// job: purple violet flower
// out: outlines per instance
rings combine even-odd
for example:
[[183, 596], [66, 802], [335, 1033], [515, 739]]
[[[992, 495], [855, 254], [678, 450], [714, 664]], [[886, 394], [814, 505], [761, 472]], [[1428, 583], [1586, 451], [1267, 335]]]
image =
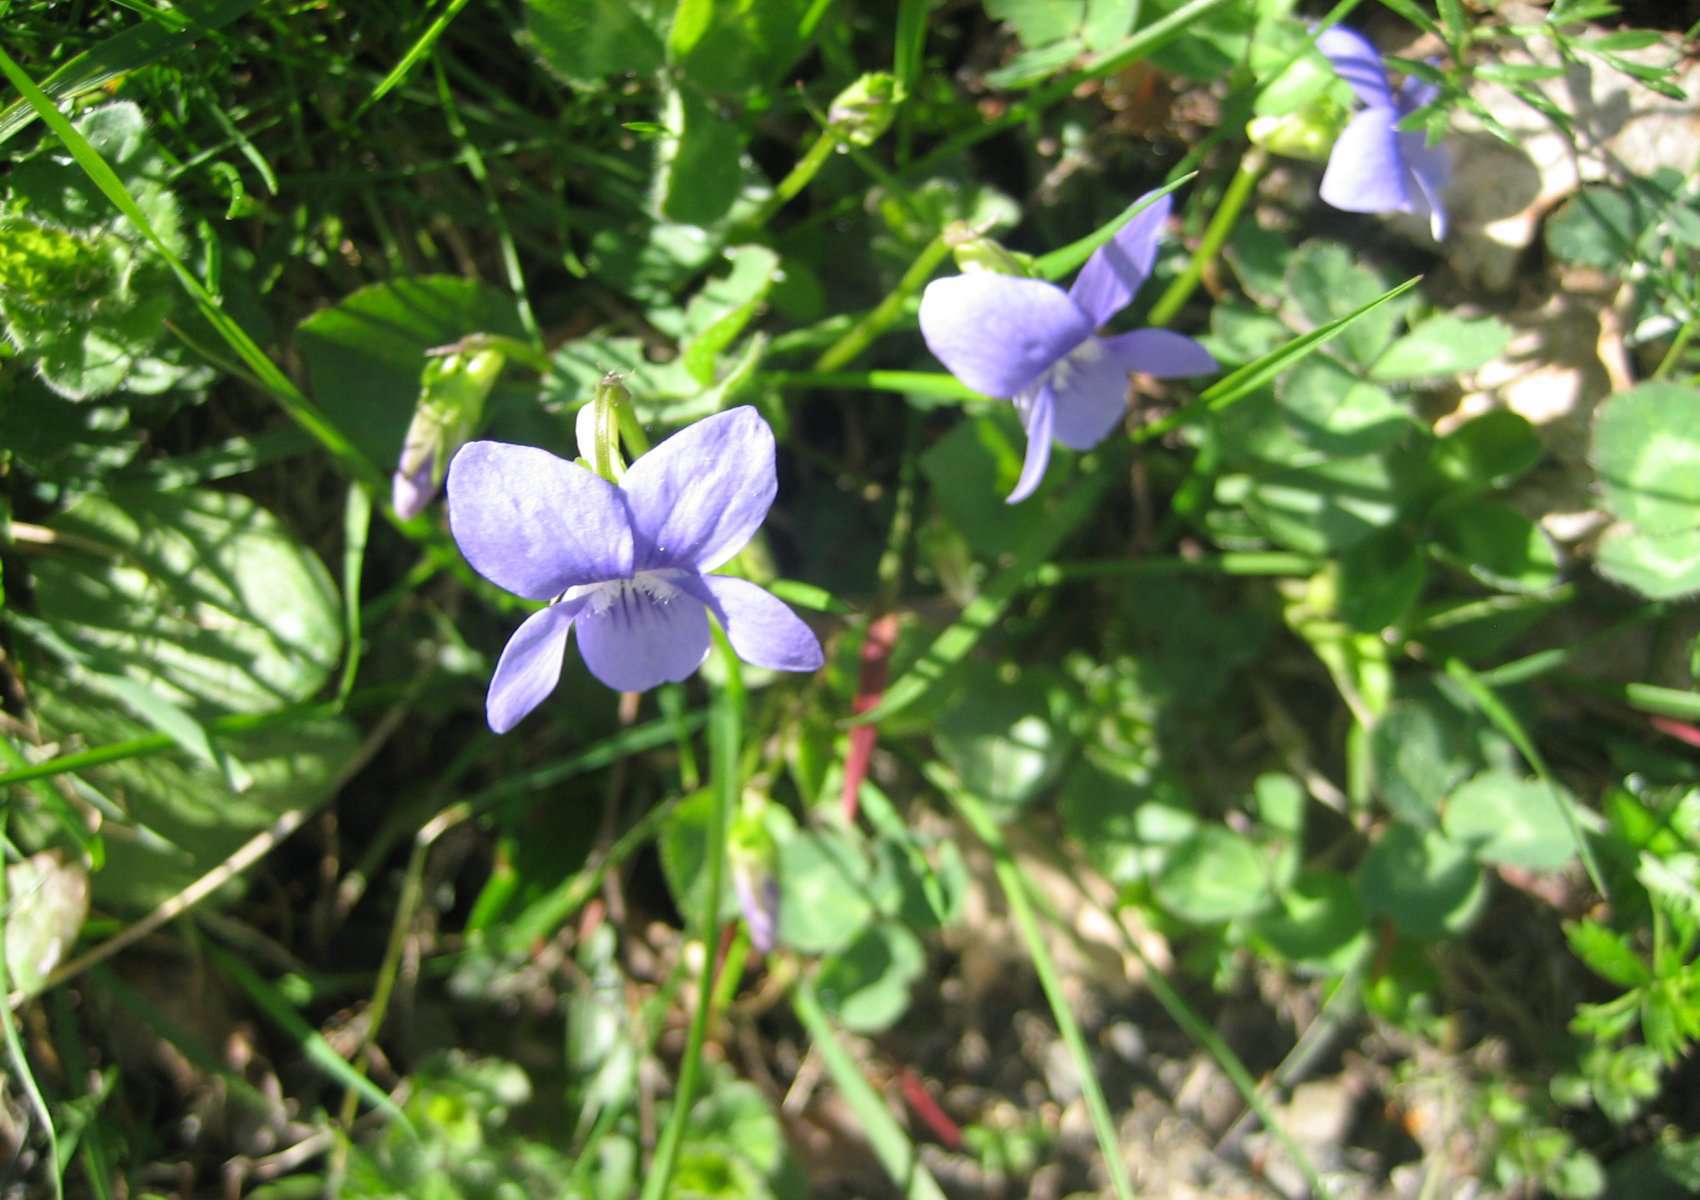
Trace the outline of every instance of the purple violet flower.
[[1160, 329], [1142, 329], [1109, 337], [1097, 337], [1094, 331], [1128, 303], [1152, 270], [1158, 241], [1170, 213], [1171, 199], [1165, 195], [1139, 213], [1089, 258], [1068, 293], [1048, 281], [977, 271], [932, 281], [924, 291], [919, 310], [920, 329], [931, 352], [964, 384], [987, 395], [1013, 400], [1029, 439], [1023, 469], [1008, 503], [1025, 500], [1040, 483], [1050, 458], [1052, 437], [1075, 450], [1088, 450], [1106, 438], [1126, 411], [1128, 375], [1135, 371], [1166, 378], [1215, 371], [1216, 361], [1192, 338]]
[[1448, 223], [1441, 198], [1450, 178], [1450, 155], [1444, 147], [1427, 145], [1423, 131], [1402, 131], [1395, 128], [1404, 117], [1433, 101], [1438, 87], [1409, 76], [1395, 89], [1390, 86], [1382, 57], [1362, 34], [1336, 25], [1319, 34], [1315, 44], [1366, 107], [1352, 117], [1336, 141], [1320, 186], [1321, 199], [1337, 209], [1366, 213], [1407, 212], [1427, 219], [1436, 242], [1444, 237]]
[[451, 461], [447, 484], [451, 530], [466, 559], [479, 573], [505, 589], [550, 605], [525, 620], [504, 648], [488, 690], [486, 710], [491, 729], [503, 734], [546, 698], [558, 682], [570, 628], [577, 627], [580, 650], [592, 675], [616, 691], [641, 691], [691, 675], [710, 650], [709, 612], [721, 623], [738, 657], [754, 665], [778, 670], [813, 671], [824, 662], [819, 641], [789, 607], [754, 583], [706, 573], [732, 558], [759, 528], [776, 494], [775, 445], [770, 427], [747, 405], [708, 417], [675, 434], [633, 463], [617, 486], [584, 468], [536, 448], [490, 441], [468, 442]]

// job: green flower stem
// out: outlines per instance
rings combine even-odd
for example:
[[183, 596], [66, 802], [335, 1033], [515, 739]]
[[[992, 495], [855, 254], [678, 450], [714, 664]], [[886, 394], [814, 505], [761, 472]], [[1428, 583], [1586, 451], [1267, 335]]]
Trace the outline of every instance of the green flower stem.
[[853, 360], [882, 332], [900, 316], [905, 304], [922, 287], [951, 252], [951, 245], [940, 232], [917, 256], [891, 293], [816, 360], [814, 370], [818, 372], [837, 371]]
[[761, 373], [763, 379], [780, 388], [840, 390], [859, 390], [921, 395], [990, 403], [991, 399], [966, 386], [949, 374], [936, 372], [883, 370], [864, 371], [765, 371]]
[[1073, 1061], [1107, 1171], [1119, 1200], [1132, 1200], [1134, 1193], [1120, 1147], [1114, 1120], [1092, 1066], [1090, 1051], [1072, 1011], [1028, 893], [1025, 877], [1013, 858], [992, 815], [983, 802], [960, 786], [954, 778], [942, 778], [943, 769], [930, 764], [926, 774], [944, 791], [963, 818], [992, 853], [995, 870], [1061, 1034]]
[[1250, 146], [1243, 155], [1217, 209], [1209, 222], [1199, 245], [1182, 274], [1173, 281], [1154, 304], [1147, 321], [1151, 327], [1163, 327], [1176, 315], [1197, 287], [1206, 269], [1213, 263], [1228, 239], [1267, 164], [1267, 153], [1259, 147]]
[[798, 195], [813, 179], [841, 142], [841, 133], [829, 125], [820, 131], [813, 142], [784, 178], [776, 185], [772, 193], [746, 221], [739, 224], [735, 237], [742, 237], [763, 229], [778, 211]]
[[815, 992], [808, 976], [800, 976], [792, 993], [793, 1010], [809, 1034], [811, 1046], [820, 1056], [839, 1091], [860, 1123], [862, 1133], [892, 1180], [897, 1184], [906, 1200], [945, 1200], [945, 1194], [922, 1162], [909, 1138], [891, 1114], [880, 1094], [869, 1084], [838, 1037]]
[[1096, 561], [1077, 561], [1043, 564], [1034, 573], [1030, 582], [1036, 587], [1055, 586], [1072, 580], [1157, 575], [1195, 575], [1260, 576], [1306, 578], [1315, 574], [1324, 565], [1318, 560], [1295, 552], [1226, 552], [1195, 558], [1153, 556], [1135, 559]]
[[1667, 351], [1652, 374], [1652, 379], [1664, 379], [1676, 367], [1696, 332], [1700, 330], [1700, 317], [1692, 317], [1681, 326]]
[[719, 913], [725, 865], [728, 821], [736, 806], [741, 786], [739, 764], [744, 696], [739, 662], [722, 632], [716, 629], [713, 635], [727, 675], [727, 684], [715, 698], [709, 721], [712, 797], [705, 861], [705, 902], [698, 917], [696, 938], [703, 952], [703, 975], [698, 985], [696, 1006], [690, 1025], [673, 1104], [645, 1181], [640, 1200], [662, 1200], [667, 1194], [701, 1073], [701, 1061], [714, 1001], [715, 958], [718, 950]]

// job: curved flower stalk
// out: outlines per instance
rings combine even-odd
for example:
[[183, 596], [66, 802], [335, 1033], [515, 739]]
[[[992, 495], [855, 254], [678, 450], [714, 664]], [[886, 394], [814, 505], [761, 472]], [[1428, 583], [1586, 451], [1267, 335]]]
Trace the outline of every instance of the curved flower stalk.
[[631, 465], [619, 485], [540, 449], [489, 441], [470, 442], [450, 464], [447, 484], [451, 530], [467, 561], [482, 575], [511, 592], [550, 604], [523, 622], [504, 648], [487, 693], [486, 716], [494, 732], [505, 733], [548, 696], [558, 682], [570, 630], [577, 627], [580, 652], [593, 676], [616, 691], [641, 691], [691, 675], [710, 650], [709, 612], [721, 623], [738, 657], [756, 666], [789, 671], [814, 671], [824, 662], [818, 639], [788, 606], [754, 583], [708, 573], [738, 552], [761, 525], [776, 493], [775, 446], [771, 428], [747, 405], [704, 419], [675, 434]]
[[1316, 45], [1365, 106], [1353, 116], [1335, 142], [1320, 188], [1321, 199], [1340, 210], [1371, 213], [1408, 212], [1427, 219], [1436, 242], [1446, 236], [1447, 220], [1442, 198], [1450, 177], [1450, 153], [1442, 146], [1428, 146], [1423, 132], [1397, 130], [1398, 121], [1435, 99], [1437, 86], [1407, 77], [1396, 90], [1389, 83], [1383, 59], [1366, 37], [1352, 30], [1335, 25], [1317, 36]]
[[920, 328], [930, 350], [964, 384], [987, 395], [1013, 400], [1029, 439], [1022, 472], [1008, 503], [1020, 502], [1036, 489], [1049, 462], [1052, 437], [1075, 450], [1087, 450], [1105, 439], [1125, 413], [1129, 373], [1140, 372], [1163, 378], [1215, 371], [1216, 361], [1192, 338], [1160, 329], [1144, 329], [1102, 338], [1093, 332], [1128, 303], [1151, 272], [1159, 239], [1172, 207], [1167, 194], [1135, 216], [1088, 260], [1068, 292], [1043, 280], [976, 271], [929, 283], [919, 309]]

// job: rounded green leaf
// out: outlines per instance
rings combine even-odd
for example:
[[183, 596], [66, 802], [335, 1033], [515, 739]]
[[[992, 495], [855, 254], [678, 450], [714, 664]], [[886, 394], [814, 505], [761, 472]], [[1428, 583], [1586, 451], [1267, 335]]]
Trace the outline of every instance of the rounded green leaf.
[[1366, 932], [1364, 915], [1355, 889], [1348, 877], [1328, 871], [1302, 871], [1290, 886], [1279, 893], [1276, 908], [1255, 918], [1254, 931], [1278, 953], [1299, 966], [1333, 972], [1345, 970], [1356, 957]]
[[1483, 908], [1487, 892], [1482, 873], [1469, 850], [1434, 832], [1424, 832], [1404, 824], [1391, 824], [1371, 848], [1358, 869], [1358, 895], [1367, 912], [1387, 916], [1398, 929], [1413, 937], [1434, 938], [1463, 932]]
[[1577, 851], [1554, 786], [1537, 779], [1519, 777], [1506, 771], [1494, 770], [1480, 773], [1457, 789], [1447, 803], [1441, 824], [1450, 841], [1470, 848], [1480, 861], [1537, 870], [1555, 870], [1567, 864]]
[[1596, 567], [1608, 578], [1655, 600], [1678, 598], [1700, 590], [1700, 528], [1654, 534], [1621, 525], [1607, 531], [1596, 548]]
[[1700, 389], [1654, 381], [1614, 395], [1598, 408], [1593, 431], [1592, 455], [1607, 510], [1646, 534], [1668, 534], [1700, 528], [1700, 403]]
[[1435, 513], [1431, 523], [1432, 548], [1439, 558], [1460, 568], [1485, 585], [1504, 592], [1531, 593], [1547, 591], [1559, 583], [1559, 561], [1550, 537], [1534, 522], [1511, 507], [1494, 501], [1476, 500], [1447, 506]]
[[1370, 378], [1383, 381], [1398, 381], [1449, 376], [1474, 369], [1498, 357], [1510, 340], [1511, 328], [1494, 317], [1468, 318], [1449, 312], [1436, 315], [1418, 325], [1379, 355], [1370, 367]]
[[851, 1031], [874, 1034], [892, 1026], [908, 1008], [912, 983], [924, 973], [925, 954], [919, 939], [905, 927], [892, 922], [880, 922], [866, 927], [853, 942], [823, 962], [815, 983], [823, 1005]]
[[339, 597], [321, 561], [291, 538], [275, 518], [242, 495], [199, 489], [158, 492], [127, 488], [79, 500], [51, 523], [68, 546], [88, 546], [99, 552], [43, 557], [33, 565], [39, 611], [56, 633], [97, 660], [90, 665], [149, 684], [167, 700], [194, 713], [266, 711], [311, 697], [324, 683], [340, 658], [343, 636]]
[[1152, 886], [1158, 902], [1177, 916], [1196, 924], [1210, 924], [1250, 916], [1266, 908], [1272, 899], [1268, 870], [1263, 855], [1252, 842], [1224, 826], [1205, 826], [1172, 849]]
[[873, 865], [857, 843], [844, 834], [828, 831], [806, 831], [779, 844], [776, 863], [781, 895], [779, 937], [784, 944], [805, 953], [828, 954], [849, 945], [878, 913]]

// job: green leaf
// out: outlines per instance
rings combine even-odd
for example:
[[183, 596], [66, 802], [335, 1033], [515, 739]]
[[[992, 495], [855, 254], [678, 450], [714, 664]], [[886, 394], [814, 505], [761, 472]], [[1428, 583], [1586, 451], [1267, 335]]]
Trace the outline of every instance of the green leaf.
[[1543, 449], [1539, 436], [1525, 417], [1506, 409], [1493, 409], [1469, 420], [1432, 444], [1431, 463], [1445, 477], [1464, 489], [1472, 491], [1505, 485], [1524, 473], [1540, 459]]
[[1484, 585], [1507, 593], [1540, 593], [1557, 585], [1560, 578], [1558, 556], [1549, 537], [1537, 524], [1513, 508], [1494, 501], [1476, 499], [1443, 507], [1432, 519], [1430, 528], [1431, 546], [1437, 557], [1462, 569]]
[[1217, 360], [1227, 366], [1241, 365], [1255, 360], [1276, 350], [1291, 338], [1291, 330], [1279, 318], [1259, 310], [1232, 303], [1220, 303], [1212, 307], [1210, 331], [1201, 341]]
[[1649, 382], [1609, 397], [1596, 412], [1591, 455], [1598, 472], [1606, 509], [1646, 533], [1660, 534], [1700, 528], [1700, 394], [1700, 389], [1664, 382]]
[[1371, 753], [1377, 789], [1388, 809], [1402, 821], [1419, 828], [1432, 828], [1437, 822], [1443, 800], [1477, 766], [1459, 713], [1436, 700], [1399, 700], [1380, 718], [1371, 734]]
[[[1375, 272], [1354, 262], [1348, 250], [1338, 242], [1314, 240], [1302, 244], [1289, 261], [1286, 274], [1286, 293], [1311, 326], [1324, 326], [1372, 303], [1387, 290], [1383, 281]], [[1346, 357], [1362, 368], [1371, 366], [1387, 347], [1401, 319], [1401, 305], [1383, 305], [1370, 311], [1340, 334], [1339, 344]]]
[[1437, 832], [1424, 832], [1404, 824], [1390, 824], [1366, 855], [1357, 872], [1358, 893], [1366, 912], [1387, 916], [1398, 929], [1415, 938], [1437, 938], [1464, 932], [1484, 907], [1487, 894], [1484, 879], [1469, 850], [1450, 841]]
[[369, 460], [387, 471], [397, 462], [419, 393], [425, 350], [454, 343], [471, 333], [484, 332], [524, 339], [526, 335], [514, 300], [475, 281], [447, 276], [418, 276], [367, 286], [300, 322], [295, 341], [306, 363], [312, 392], [324, 411]]
[[1594, 921], [1565, 923], [1564, 931], [1574, 953], [1594, 973], [1624, 989], [1639, 987], [1651, 981], [1652, 976], [1645, 962], [1631, 947], [1626, 936]]
[[665, 0], [527, 0], [525, 38], [549, 69], [576, 88], [595, 88], [610, 78], [631, 73], [645, 75], [660, 68], [665, 58], [661, 31], [671, 5]]
[[[701, 910], [706, 898], [707, 878], [705, 867], [714, 797], [709, 790], [701, 790], [681, 800], [667, 817], [657, 843], [663, 873], [675, 904], [693, 927], [699, 923]], [[729, 875], [722, 880], [718, 919], [723, 922], [738, 917], [738, 902]]]
[[1700, 529], [1651, 534], [1621, 526], [1607, 531], [1598, 544], [1596, 552], [1596, 566], [1605, 576], [1654, 600], [1675, 599], [1700, 591]]
[[954, 700], [938, 719], [934, 740], [940, 757], [956, 771], [963, 786], [986, 801], [994, 809], [1007, 813], [1028, 804], [1055, 777], [1072, 742], [1063, 724], [1065, 701], [1055, 680], [1040, 668], [1027, 671], [1014, 683], [1001, 682], [994, 669], [971, 663], [956, 691]]
[[[1166, 857], [1166, 848], [1190, 835], [1199, 824], [1185, 806], [1187, 798], [1173, 776], [1160, 768], [1138, 771], [1127, 768], [1112, 773], [1088, 756], [1080, 758], [1062, 786], [1060, 800], [1063, 822], [1071, 840], [1114, 885], [1125, 886], [1155, 874]], [[1165, 830], [1166, 818], [1174, 818], [1174, 828]]]
[[1211, 924], [1250, 916], [1268, 908], [1273, 898], [1267, 867], [1262, 853], [1250, 840], [1223, 826], [1213, 825], [1203, 827], [1172, 849], [1153, 883], [1153, 894], [1164, 907], [1183, 919], [1196, 924]]
[[1469, 847], [1480, 861], [1540, 871], [1558, 869], [1571, 861], [1576, 851], [1561, 803], [1547, 783], [1498, 769], [1476, 775], [1456, 790], [1447, 803], [1441, 824], [1449, 840]]
[[1636, 259], [1638, 243], [1652, 216], [1637, 194], [1606, 185], [1593, 185], [1584, 188], [1561, 205], [1545, 223], [1546, 248], [1557, 258], [1580, 265], [1622, 271]]
[[1338, 973], [1346, 970], [1356, 958], [1366, 937], [1364, 914], [1351, 881], [1339, 873], [1324, 871], [1303, 871], [1277, 895], [1277, 907], [1253, 919], [1252, 930], [1281, 956], [1301, 967]]
[[857, 841], [845, 833], [807, 830], [779, 844], [776, 864], [781, 896], [779, 935], [781, 942], [803, 953], [826, 954], [845, 949], [881, 911], [878, 901], [891, 881], [876, 880], [874, 866]]
[[983, 0], [988, 18], [1009, 24], [1024, 47], [1035, 48], [1070, 37], [1080, 29], [1086, 14], [1085, 0]]
[[1341, 619], [1361, 632], [1376, 632], [1400, 623], [1416, 603], [1428, 578], [1424, 554], [1408, 533], [1396, 528], [1374, 533], [1344, 551], [1336, 560], [1336, 610]]
[[821, 1002], [850, 1031], [867, 1034], [882, 1032], [897, 1021], [909, 1007], [911, 986], [924, 972], [927, 957], [918, 938], [905, 927], [887, 920], [867, 926], [853, 942], [823, 961], [815, 982]]
[[[92, 879], [93, 899], [104, 908], [137, 911], [154, 908], [221, 863], [258, 832], [274, 824], [284, 813], [312, 811], [329, 793], [360, 743], [352, 726], [341, 719], [304, 717], [255, 730], [221, 735], [220, 747], [240, 764], [251, 781], [244, 791], [233, 792], [218, 770], [201, 763], [160, 756], [127, 759], [78, 772], [82, 781], [123, 802], [125, 835], [106, 837], [107, 862]], [[37, 679], [30, 694], [45, 737], [76, 736], [98, 744], [125, 740], [147, 732], [139, 723], [115, 712], [106, 699], [75, 690], [50, 688]]]
[[744, 150], [745, 136], [739, 125], [714, 107], [712, 102], [695, 89], [670, 88], [666, 91], [660, 118], [667, 131], [657, 142], [656, 173], [657, 202], [664, 220], [690, 226], [711, 226], [725, 217], [745, 182]]
[[1216, 498], [1220, 504], [1242, 503], [1247, 514], [1276, 542], [1294, 551], [1321, 556], [1343, 551], [1397, 521], [1402, 500], [1398, 481], [1382, 456], [1328, 460], [1313, 466], [1262, 471], [1248, 477], [1227, 475], [1217, 482]]
[[1511, 328], [1495, 317], [1470, 319], [1451, 313], [1441, 313], [1423, 322], [1385, 349], [1370, 365], [1370, 378], [1383, 381], [1399, 381], [1450, 376], [1474, 369], [1498, 358], [1511, 338]]
[[[687, 0], [681, 6], [669, 39], [670, 62], [698, 89], [729, 96], [768, 89], [779, 83], [806, 48], [806, 19], [814, 0]], [[681, 31], [680, 21], [688, 21], [691, 28]]]
[[1341, 363], [1321, 353], [1299, 362], [1278, 381], [1276, 396], [1297, 436], [1307, 444], [1332, 457], [1341, 458], [1380, 453], [1418, 428], [1406, 405], [1395, 399], [1386, 389], [1359, 379]]
[[341, 656], [342, 622], [340, 601], [321, 561], [298, 545], [272, 516], [241, 495], [195, 488], [165, 493], [119, 487], [108, 497], [86, 496], [57, 517], [51, 525], [70, 544], [98, 547], [100, 556], [71, 555], [40, 559], [34, 573], [37, 601], [46, 621], [59, 636], [91, 654], [92, 665], [123, 673], [158, 690], [167, 700], [196, 714], [264, 711], [309, 697], [323, 685]]
[[681, 362], [699, 384], [706, 386], [714, 382], [718, 358], [734, 341], [757, 312], [781, 274], [779, 258], [773, 251], [761, 246], [740, 246], [726, 250], [731, 270], [723, 277], [709, 280], [688, 305], [684, 315], [685, 332], [689, 335], [681, 349]]

